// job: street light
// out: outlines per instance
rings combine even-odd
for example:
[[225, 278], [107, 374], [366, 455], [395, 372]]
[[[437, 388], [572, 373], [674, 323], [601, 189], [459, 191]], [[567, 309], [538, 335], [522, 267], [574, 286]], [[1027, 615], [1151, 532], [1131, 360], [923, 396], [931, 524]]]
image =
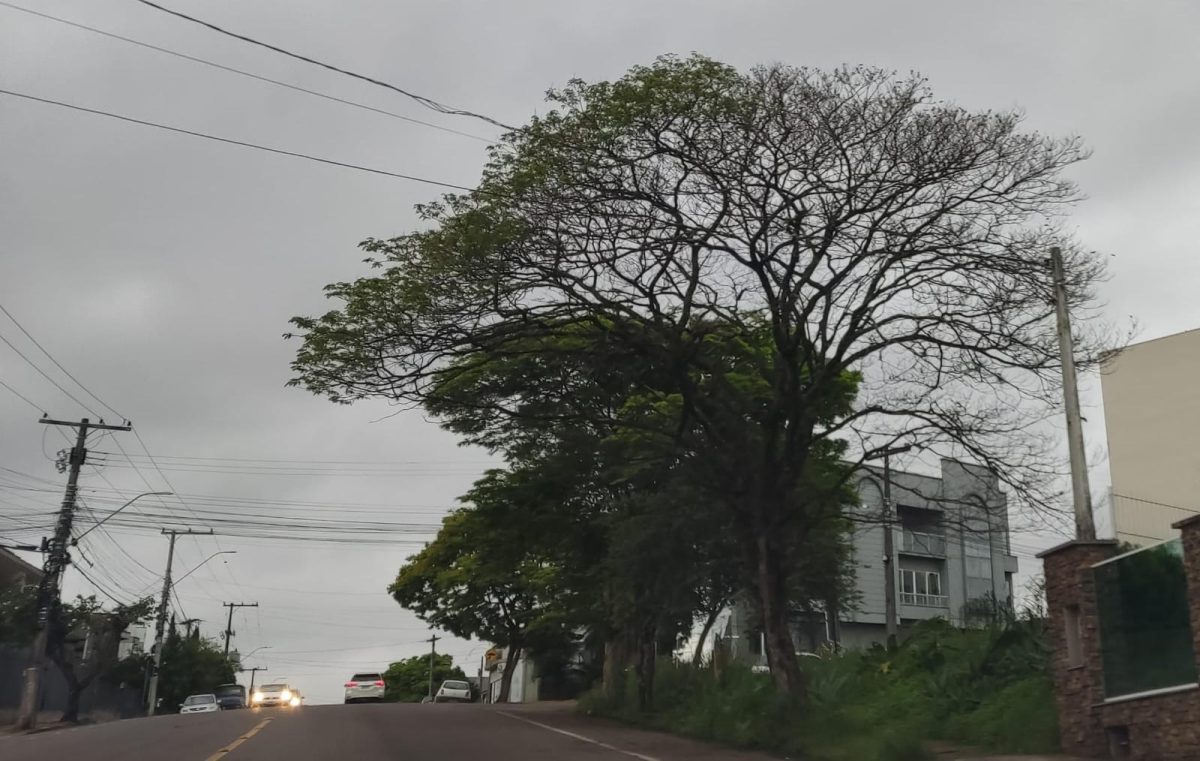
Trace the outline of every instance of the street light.
[[148, 492], [139, 494], [131, 499], [89, 528], [72, 541], [72, 546], [77, 545], [79, 541], [89, 533], [102, 525], [118, 513], [139, 499], [148, 496], [173, 496], [174, 492]]
[[257, 648], [244, 655], [239, 656], [240, 661], [248, 658], [255, 653], [263, 649], [271, 649], [271, 646], [261, 646]]
[[214, 553], [199, 564], [177, 579], [171, 584], [172, 588], [201, 567], [214, 558], [220, 555], [237, 554], [237, 550], [231, 550], [227, 551], [222, 551]]

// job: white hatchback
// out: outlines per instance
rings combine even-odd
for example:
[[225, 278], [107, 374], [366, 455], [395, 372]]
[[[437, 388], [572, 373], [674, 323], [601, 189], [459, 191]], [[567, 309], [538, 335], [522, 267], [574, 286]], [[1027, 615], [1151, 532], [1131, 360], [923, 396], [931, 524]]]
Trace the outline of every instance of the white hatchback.
[[180, 713], [185, 714], [216, 712], [221, 710], [220, 706], [214, 694], [198, 694], [187, 697], [181, 706]]
[[441, 686], [433, 698], [435, 703], [456, 701], [459, 702], [471, 702], [471, 688], [469, 683], [465, 681], [455, 680], [448, 680], [443, 682]]
[[375, 672], [355, 673], [345, 684], [345, 697], [344, 702], [348, 704], [363, 701], [382, 702], [384, 698], [386, 685], [382, 675]]

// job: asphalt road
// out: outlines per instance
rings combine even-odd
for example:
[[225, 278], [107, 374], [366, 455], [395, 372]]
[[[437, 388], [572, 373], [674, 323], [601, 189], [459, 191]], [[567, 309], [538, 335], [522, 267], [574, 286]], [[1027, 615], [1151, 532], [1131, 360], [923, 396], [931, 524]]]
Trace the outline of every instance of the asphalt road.
[[580, 718], [564, 707], [392, 704], [339, 706], [309, 706], [295, 711], [247, 710], [188, 716], [168, 716], [120, 721], [0, 739], [0, 759], [7, 761], [44, 761], [51, 758], [78, 761], [378, 761], [397, 759], [408, 761], [525, 761], [530, 758], [568, 761], [760, 761], [767, 757], [708, 746], [674, 737]]

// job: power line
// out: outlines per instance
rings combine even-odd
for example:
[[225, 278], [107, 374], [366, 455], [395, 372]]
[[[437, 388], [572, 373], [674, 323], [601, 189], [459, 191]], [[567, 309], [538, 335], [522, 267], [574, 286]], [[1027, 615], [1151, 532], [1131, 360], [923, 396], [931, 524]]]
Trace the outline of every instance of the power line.
[[424, 106], [439, 113], [475, 118], [506, 130], [512, 130], [516, 128], [482, 114], [449, 106], [424, 96], [419, 95], [384, 81], [350, 71], [285, 49], [247, 36], [230, 31], [214, 24], [169, 8], [147, 0], [136, 0], [142, 4], [157, 10], [205, 27], [222, 34], [325, 69], [394, 91], [412, 99]]
[[0, 312], [7, 316], [30, 341], [61, 371], [72, 381], [102, 406], [121, 419], [125, 419], [124, 416], [100, 398], [76, 378], [43, 347], [37, 340], [1, 303]]
[[[89, 407], [69, 392], [36, 364], [23, 353], [0, 332], [0, 340], [8, 346], [20, 357], [61, 392], [91, 414], [98, 418], [102, 417], [97, 412]], [[8, 92], [6, 91], [0, 90], [0, 92]]]
[[465, 186], [333, 160], [310, 155], [217, 136], [139, 119], [109, 112], [4, 89], [0, 89], [0, 93], [28, 100], [119, 120], [172, 132], [224, 143], [307, 160], [319, 163], [441, 187], [472, 192], [471, 188]]
[[120, 41], [239, 75], [339, 103], [384, 115], [397, 119], [490, 144], [496, 144], [493, 140], [368, 105], [317, 91], [243, 70], [134, 39], [66, 19], [19, 6], [0, 0], [1, 6], [111, 38]]
[[41, 412], [43, 415], [46, 414], [45, 408], [38, 405], [12, 387], [11, 385], [0, 379], [0, 386], [6, 389], [37, 411]]
[[1194, 514], [1200, 512], [1200, 510], [1151, 500], [1113, 493], [1112, 497], [1116, 498], [1129, 500], [1135, 502], [1173, 509]]

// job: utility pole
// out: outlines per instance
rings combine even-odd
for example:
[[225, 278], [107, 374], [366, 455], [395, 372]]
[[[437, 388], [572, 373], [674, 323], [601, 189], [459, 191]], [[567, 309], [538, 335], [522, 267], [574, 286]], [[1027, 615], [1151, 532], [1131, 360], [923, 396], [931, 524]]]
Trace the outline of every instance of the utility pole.
[[249, 669], [243, 669], [251, 672], [251, 678], [248, 693], [248, 698], [251, 703], [253, 702], [253, 696], [256, 673], [259, 671], [269, 670], [269, 667], [253, 667]]
[[1052, 247], [1050, 251], [1057, 322], [1057, 330], [1061, 358], [1064, 401], [1067, 429], [1073, 500], [1077, 539], [1095, 540], [1095, 531], [1079, 400], [1063, 258], [1060, 247]]
[[225, 631], [225, 638], [224, 653], [226, 656], [229, 654], [231, 639], [234, 633], [232, 629], [232, 618], [235, 608], [244, 607], [258, 607], [259, 603], [255, 602], [250, 604], [244, 603], [223, 603], [223, 606], [229, 608], [227, 627]]
[[193, 631], [193, 626], [201, 622], [201, 619], [189, 618], [191, 619], [186, 619], [180, 622], [186, 629], [186, 637], [191, 638]]
[[885, 627], [887, 647], [893, 650], [897, 645], [897, 627], [896, 578], [894, 566], [895, 551], [892, 525], [893, 507], [891, 492], [890, 450], [883, 453], [883, 471], [884, 531], [884, 553], [883, 562], [886, 580], [884, 589], [885, 595]]
[[156, 622], [155, 638], [153, 648], [153, 657], [147, 703], [147, 716], [153, 716], [157, 706], [157, 697], [159, 676], [162, 658], [164, 628], [169, 604], [169, 596], [172, 585], [171, 576], [176, 539], [178, 535], [212, 535], [214, 531], [179, 530], [162, 529], [161, 534], [169, 536], [169, 549], [167, 563]]
[[93, 430], [107, 430], [130, 431], [131, 427], [127, 420], [123, 425], [107, 425], [102, 421], [92, 424], [87, 417], [77, 422], [53, 420], [43, 416], [40, 420], [42, 424], [73, 427], [77, 433], [76, 443], [70, 451], [68, 480], [56, 524], [54, 536], [50, 541], [37, 597], [39, 630], [34, 643], [31, 665], [25, 670], [22, 696], [16, 725], [18, 729], [27, 730], [36, 727], [40, 688], [41, 673], [45, 665], [50, 629], [59, 607], [63, 571], [69, 562], [68, 548], [76, 505], [79, 473], [87, 457], [86, 442], [88, 433]]
[[434, 666], [436, 651], [436, 641], [440, 638], [436, 635], [432, 635], [429, 639], [431, 646], [429, 673], [429, 683], [428, 698], [431, 703], [433, 700]]

